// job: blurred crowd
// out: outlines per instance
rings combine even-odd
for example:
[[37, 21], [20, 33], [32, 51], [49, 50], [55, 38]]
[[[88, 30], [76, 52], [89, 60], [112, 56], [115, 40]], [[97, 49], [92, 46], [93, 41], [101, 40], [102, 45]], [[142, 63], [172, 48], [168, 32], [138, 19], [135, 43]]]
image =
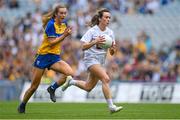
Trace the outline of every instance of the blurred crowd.
[[[130, 38], [121, 40], [117, 39], [116, 41], [117, 49], [115, 56], [108, 55], [106, 65], [108, 69], [108, 73], [112, 80], [124, 81], [129, 82], [137, 81], [142, 82], [180, 82], [180, 40], [177, 40], [177, 43], [170, 47], [163, 46], [157, 51], [153, 48], [152, 43], [151, 37], [145, 32], [147, 31], [141, 30], [134, 41]], [[40, 5], [44, 4], [48, 4], [43, 2], [44, 0], [30, 0], [36, 7], [35, 11], [31, 11], [26, 13], [25, 17], [15, 19], [12, 26], [7, 22], [0, 16], [0, 80], [7, 79], [13, 81], [17, 79], [30, 80], [32, 75], [32, 65], [36, 51], [41, 43], [43, 35], [43, 32], [41, 20], [42, 15], [49, 10], [52, 6], [45, 9]], [[76, 78], [86, 80], [87, 76], [82, 59], [82, 51], [80, 48], [81, 44], [79, 40], [84, 33], [88, 28], [87, 24], [93, 15], [99, 7], [105, 7], [110, 9], [112, 13], [120, 12], [123, 14], [154, 14], [156, 10], [160, 7], [168, 4], [174, 1], [172, 0], [64, 0], [63, 3], [68, 5], [69, 11], [69, 23], [73, 28], [73, 33], [71, 37], [63, 42], [62, 59], [68, 62], [76, 73]], [[19, 9], [21, 5], [19, 0], [0, 0], [0, 9]], [[60, 75], [50, 70], [43, 76], [43, 81], [47, 83], [58, 79]], [[115, 20], [112, 20], [113, 23], [119, 23]], [[58, 2], [58, 0], [51, 0], [55, 2]]]
[[[52, 3], [59, 2], [67, 4], [67, 5], [72, 8], [69, 9], [73, 10], [77, 9], [82, 11], [83, 12], [92, 12], [93, 10], [103, 6], [114, 11], [119, 11], [126, 14], [128, 13], [132, 13], [136, 12], [144, 14], [152, 14], [162, 6], [166, 5], [176, 0], [44, 0], [26, 0], [26, 2], [32, 2], [36, 7], [40, 7], [44, 10], [49, 8], [44, 8], [42, 7], [46, 7], [49, 5], [47, 4], [52, 5]], [[21, 6], [20, 2], [23, 0], [0, 0], [0, 9], [4, 8], [17, 9], [21, 7]]]

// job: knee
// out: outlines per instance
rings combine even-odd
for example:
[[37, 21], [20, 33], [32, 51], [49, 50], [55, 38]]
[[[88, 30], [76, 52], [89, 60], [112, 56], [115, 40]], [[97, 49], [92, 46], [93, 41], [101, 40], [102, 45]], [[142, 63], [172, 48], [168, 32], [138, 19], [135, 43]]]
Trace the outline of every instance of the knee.
[[86, 91], [89, 92], [93, 89], [91, 88], [86, 88]]
[[110, 79], [109, 76], [106, 76], [102, 78], [102, 82], [107, 84], [108, 83], [109, 84], [110, 83]]
[[93, 87], [89, 85], [86, 85], [85, 88], [86, 91], [89, 92], [93, 89]]
[[68, 76], [74, 76], [75, 74], [76, 73], [72, 70], [68, 70], [65, 74]]

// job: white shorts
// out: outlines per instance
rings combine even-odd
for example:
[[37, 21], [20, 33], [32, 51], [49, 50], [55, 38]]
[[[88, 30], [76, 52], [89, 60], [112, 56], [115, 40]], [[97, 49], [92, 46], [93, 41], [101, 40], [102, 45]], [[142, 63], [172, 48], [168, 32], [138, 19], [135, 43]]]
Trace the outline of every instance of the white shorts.
[[103, 53], [103, 55], [98, 55], [86, 54], [84, 57], [83, 61], [86, 68], [86, 70], [88, 70], [90, 66], [95, 65], [93, 64], [98, 64], [102, 65], [103, 68], [105, 64], [105, 61], [106, 57]]

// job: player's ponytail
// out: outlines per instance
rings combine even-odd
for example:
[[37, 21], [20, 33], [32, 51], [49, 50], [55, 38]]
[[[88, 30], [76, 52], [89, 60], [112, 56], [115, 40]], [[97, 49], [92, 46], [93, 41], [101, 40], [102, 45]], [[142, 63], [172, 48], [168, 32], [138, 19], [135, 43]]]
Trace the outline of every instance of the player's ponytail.
[[92, 27], [99, 24], [99, 15], [97, 14], [95, 14], [92, 18], [89, 26]]
[[101, 9], [93, 16], [89, 25], [90, 26], [92, 27], [99, 24], [99, 19], [102, 18], [104, 12], [110, 12], [108, 9], [104, 8], [102, 9]]
[[59, 8], [66, 8], [66, 6], [58, 4], [54, 6], [56, 7], [53, 8], [53, 10], [51, 10], [47, 13], [42, 16], [43, 29], [44, 28], [45, 28], [48, 22], [51, 18], [55, 18], [55, 16], [58, 12]]
[[53, 11], [52, 10], [50, 11], [44, 15], [42, 17], [43, 28], [45, 28], [48, 21], [52, 18], [53, 14]]

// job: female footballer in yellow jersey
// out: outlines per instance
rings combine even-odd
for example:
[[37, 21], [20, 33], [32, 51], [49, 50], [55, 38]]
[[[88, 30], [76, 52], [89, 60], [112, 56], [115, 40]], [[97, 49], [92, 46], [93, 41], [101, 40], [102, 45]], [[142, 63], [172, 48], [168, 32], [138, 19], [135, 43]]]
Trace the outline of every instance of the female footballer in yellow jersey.
[[61, 48], [61, 43], [66, 37], [70, 35], [72, 30], [71, 27], [68, 27], [65, 18], [67, 14], [67, 9], [65, 6], [57, 5], [54, 9], [54, 10], [43, 16], [43, 27], [45, 28], [43, 41], [37, 52], [37, 56], [35, 60], [33, 65], [34, 65], [33, 71], [32, 82], [30, 88], [26, 91], [22, 101], [18, 107], [18, 112], [21, 113], [25, 113], [25, 110], [26, 104], [32, 95], [36, 90], [40, 84], [41, 78], [46, 68], [51, 69], [57, 72], [62, 73], [62, 76], [58, 82], [56, 82], [49, 87], [48, 87], [47, 91], [49, 92], [51, 100], [55, 102], [56, 101], [54, 92], [56, 88], [57, 88], [65, 82], [67, 76], [69, 75], [73, 75], [73, 71], [71, 68], [65, 61], [61, 60], [60, 55], [61, 51], [60, 46]]

